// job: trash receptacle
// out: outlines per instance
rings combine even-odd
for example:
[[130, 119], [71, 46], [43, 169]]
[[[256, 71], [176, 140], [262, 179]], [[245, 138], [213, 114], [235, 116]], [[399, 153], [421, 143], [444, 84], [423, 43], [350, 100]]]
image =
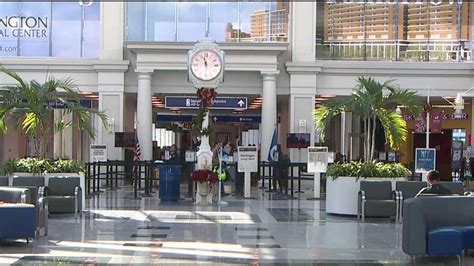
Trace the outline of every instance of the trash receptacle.
[[160, 178], [159, 185], [160, 183], [159, 192], [159, 196], [161, 200], [166, 201], [175, 201], [179, 200], [180, 196], [180, 189], [181, 169], [181, 165], [159, 165], [159, 174]]

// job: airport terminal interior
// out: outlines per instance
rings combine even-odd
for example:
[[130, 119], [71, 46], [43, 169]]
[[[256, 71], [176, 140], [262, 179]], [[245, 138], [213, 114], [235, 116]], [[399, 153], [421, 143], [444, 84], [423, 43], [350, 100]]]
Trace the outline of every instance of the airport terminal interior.
[[474, 3], [466, 0], [256, 1], [110, 1], [88, 0], [54, 1], [17, 1], [0, 2], [0, 264], [27, 265], [83, 264], [276, 265], [474, 265], [474, 157], [473, 144], [474, 86], [473, 42]]

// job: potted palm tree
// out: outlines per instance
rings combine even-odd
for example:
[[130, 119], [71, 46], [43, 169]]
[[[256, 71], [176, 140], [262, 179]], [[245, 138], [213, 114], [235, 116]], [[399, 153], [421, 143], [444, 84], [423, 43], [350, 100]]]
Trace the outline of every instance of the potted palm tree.
[[357, 215], [357, 194], [360, 188], [360, 179], [367, 178], [379, 179], [384, 178], [390, 178], [393, 182], [398, 179], [404, 179], [409, 170], [399, 164], [388, 166], [374, 162], [375, 142], [377, 124], [383, 128], [386, 144], [396, 151], [407, 138], [407, 123], [395, 110], [398, 105], [403, 105], [405, 109], [415, 114], [420, 112], [421, 106], [417, 99], [417, 93], [409, 90], [399, 88], [393, 85], [391, 80], [382, 83], [370, 77], [359, 77], [354, 91], [349, 100], [337, 100], [329, 101], [315, 110], [315, 121], [316, 127], [321, 133], [321, 138], [324, 139], [324, 132], [332, 119], [343, 112], [350, 112], [361, 120], [364, 130], [364, 136], [363, 163], [344, 163], [334, 164], [328, 167], [326, 177], [326, 211], [332, 213]]
[[[13, 159], [6, 162], [3, 172], [9, 172], [13, 175], [18, 175], [17, 170], [34, 169], [26, 175], [42, 175], [48, 177], [48, 173], [54, 173], [62, 175], [70, 175], [63, 172], [73, 169], [79, 170], [83, 168], [81, 162], [56, 159], [51, 161], [48, 155], [48, 148], [50, 144], [50, 136], [55, 132], [71, 127], [86, 132], [93, 140], [95, 136], [92, 127], [91, 119], [93, 114], [97, 115], [107, 129], [107, 118], [104, 113], [81, 105], [80, 96], [71, 78], [59, 79], [49, 76], [44, 83], [40, 83], [35, 80], [26, 81], [13, 71], [0, 66], [0, 71], [14, 80], [17, 84], [0, 88], [0, 131], [5, 133], [9, 130], [7, 120], [14, 124], [13, 130], [23, 130], [27, 135], [36, 139], [34, 149], [39, 158]], [[61, 108], [64, 115], [70, 114], [77, 118], [69, 122], [54, 118], [53, 112], [54, 108]], [[83, 173], [69, 173], [75, 176], [80, 175], [84, 184]]]

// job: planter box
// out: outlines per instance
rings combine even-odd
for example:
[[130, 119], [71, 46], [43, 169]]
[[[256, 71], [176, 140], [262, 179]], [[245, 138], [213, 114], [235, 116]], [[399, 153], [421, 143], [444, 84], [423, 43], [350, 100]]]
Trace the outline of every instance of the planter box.
[[9, 186], [12, 186], [13, 181], [12, 180], [14, 176], [43, 176], [45, 179], [45, 185], [48, 186], [49, 180], [49, 178], [54, 177], [79, 177], [80, 179], [80, 186], [82, 190], [81, 196], [82, 198], [82, 210], [84, 210], [85, 206], [85, 188], [86, 190], [85, 183], [85, 176], [83, 172], [77, 173], [54, 173], [38, 174], [19, 172], [14, 172], [9, 178]]
[[331, 214], [352, 215], [357, 215], [358, 207], [358, 193], [360, 189], [360, 181], [364, 180], [375, 181], [392, 181], [392, 190], [396, 189], [395, 188], [395, 183], [398, 181], [404, 181], [407, 179], [403, 177], [397, 178], [361, 178], [357, 179], [357, 177], [339, 177], [335, 180], [331, 177], [327, 177], [326, 182], [326, 212]]

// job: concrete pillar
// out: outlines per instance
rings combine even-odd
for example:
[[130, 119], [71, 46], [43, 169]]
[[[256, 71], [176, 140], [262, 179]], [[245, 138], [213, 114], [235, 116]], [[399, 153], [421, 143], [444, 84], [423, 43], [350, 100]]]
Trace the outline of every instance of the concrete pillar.
[[141, 149], [141, 160], [152, 160], [152, 116], [152, 106], [151, 99], [152, 95], [151, 90], [151, 86], [152, 72], [140, 72], [138, 78], [137, 106], [137, 134], [139, 141]]
[[290, 13], [291, 11], [291, 46], [292, 62], [314, 62], [316, 53], [315, 50], [316, 26], [316, 9], [317, 1], [308, 2], [302, 1], [290, 1], [291, 5]]
[[260, 159], [262, 161], [268, 161], [268, 155], [274, 131], [276, 129], [277, 115], [277, 105], [276, 82], [276, 76], [278, 73], [278, 71], [271, 72], [262, 72], [263, 82], [262, 96], [261, 127], [261, 136], [260, 140], [261, 144]]
[[125, 2], [121, 2], [119, 1], [115, 2], [111, 1], [101, 1], [100, 3], [101, 7], [100, 12], [101, 29], [100, 50], [100, 60], [123, 60], [123, 45], [124, 39], [125, 11]]
[[[314, 67], [316, 53], [315, 49], [316, 27], [316, 1], [312, 2], [305, 2], [295, 1], [291, 3], [291, 35], [290, 42], [292, 61], [286, 63], [287, 70], [290, 74], [290, 98], [289, 102], [288, 133], [309, 133], [312, 146], [315, 140], [315, 130], [313, 114], [314, 108], [314, 101], [316, 93], [316, 74], [320, 71], [320, 67]], [[292, 162], [307, 162], [307, 149], [289, 149], [290, 158]]]
[[[54, 135], [53, 146], [53, 157], [56, 158], [62, 158], [62, 131], [55, 131]], [[54, 114], [54, 121], [56, 122], [62, 120], [62, 110], [60, 109], [55, 109], [53, 110]]]

